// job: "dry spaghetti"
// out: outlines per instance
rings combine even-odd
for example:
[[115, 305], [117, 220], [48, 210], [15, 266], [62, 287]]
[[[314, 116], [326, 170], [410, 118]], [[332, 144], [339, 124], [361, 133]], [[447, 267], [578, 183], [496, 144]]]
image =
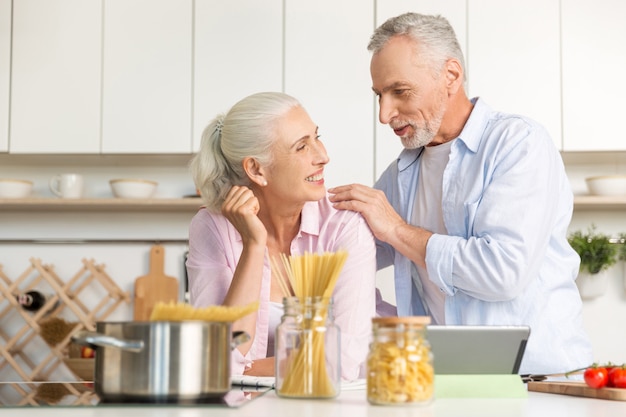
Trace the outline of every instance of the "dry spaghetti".
[[[277, 357], [277, 392], [280, 396], [295, 397], [313, 397], [324, 398], [333, 397], [338, 394], [338, 388], [329, 375], [326, 363], [325, 331], [319, 331], [321, 323], [326, 323], [329, 302], [338, 278], [348, 255], [346, 251], [318, 254], [306, 253], [302, 255], [288, 257], [281, 253], [281, 263], [272, 259], [272, 272], [278, 275], [278, 280], [286, 296], [295, 295], [304, 309], [309, 309], [308, 314], [304, 314], [300, 326], [299, 345], [288, 352], [288, 356], [281, 362], [282, 358]], [[285, 367], [279, 372], [278, 367]]]

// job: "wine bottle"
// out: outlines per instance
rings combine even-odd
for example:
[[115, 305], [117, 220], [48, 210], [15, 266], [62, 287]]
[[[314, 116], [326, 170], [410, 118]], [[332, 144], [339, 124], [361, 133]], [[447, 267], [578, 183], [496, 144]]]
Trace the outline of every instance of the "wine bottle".
[[[16, 296], [16, 299], [19, 305], [24, 309], [28, 311], [35, 312], [41, 309], [45, 305], [47, 300], [52, 296], [48, 295], [36, 290], [31, 290]], [[59, 304], [57, 303], [52, 308]]]

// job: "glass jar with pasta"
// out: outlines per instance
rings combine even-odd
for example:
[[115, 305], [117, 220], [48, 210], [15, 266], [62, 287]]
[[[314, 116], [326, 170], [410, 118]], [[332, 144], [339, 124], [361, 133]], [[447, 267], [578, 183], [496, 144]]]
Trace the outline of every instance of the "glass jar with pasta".
[[332, 299], [325, 297], [317, 296], [313, 297], [284, 297], [284, 313], [280, 323], [276, 330], [275, 345], [275, 387], [277, 395], [281, 397], [300, 398], [334, 398], [339, 394], [341, 373], [340, 366], [340, 331], [333, 321], [332, 308]]
[[433, 356], [426, 338], [426, 327], [430, 322], [430, 318], [423, 316], [413, 316], [409, 317], [377, 317], [372, 319], [372, 326], [373, 336], [367, 360], [367, 400], [372, 404], [394, 405], [409, 404], [427, 404], [433, 399], [434, 391], [434, 375]]

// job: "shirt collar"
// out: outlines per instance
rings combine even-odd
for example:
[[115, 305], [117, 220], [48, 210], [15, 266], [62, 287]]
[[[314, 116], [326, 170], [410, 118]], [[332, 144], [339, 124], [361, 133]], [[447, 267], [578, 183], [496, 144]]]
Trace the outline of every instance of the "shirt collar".
[[474, 106], [471, 113], [462, 130], [458, 138], [463, 142], [470, 151], [477, 152], [482, 140], [483, 133], [486, 129], [486, 125], [489, 121], [489, 114], [493, 111], [485, 101], [476, 97], [471, 99], [471, 101]]
[[306, 202], [303, 207], [301, 214], [301, 221], [300, 230], [298, 234], [298, 238], [303, 232], [310, 235], [318, 236], [320, 232], [320, 210], [317, 208], [318, 202]]
[[403, 149], [399, 155], [397, 161], [398, 170], [401, 172], [405, 170], [409, 167], [416, 162], [419, 157], [424, 149], [424, 147], [413, 149]]

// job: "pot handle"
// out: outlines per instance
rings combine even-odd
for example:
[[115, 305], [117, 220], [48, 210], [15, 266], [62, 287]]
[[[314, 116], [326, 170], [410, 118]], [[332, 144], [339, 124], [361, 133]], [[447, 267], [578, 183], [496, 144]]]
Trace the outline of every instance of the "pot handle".
[[236, 331], [232, 333], [232, 335], [231, 350], [238, 346], [239, 345], [244, 343], [251, 339], [248, 333], [244, 331]]
[[105, 335], [100, 333], [83, 330], [81, 330], [72, 335], [72, 341], [80, 345], [89, 346], [111, 347], [132, 352], [139, 352], [143, 350], [144, 346], [144, 342], [141, 340], [127, 340]]

